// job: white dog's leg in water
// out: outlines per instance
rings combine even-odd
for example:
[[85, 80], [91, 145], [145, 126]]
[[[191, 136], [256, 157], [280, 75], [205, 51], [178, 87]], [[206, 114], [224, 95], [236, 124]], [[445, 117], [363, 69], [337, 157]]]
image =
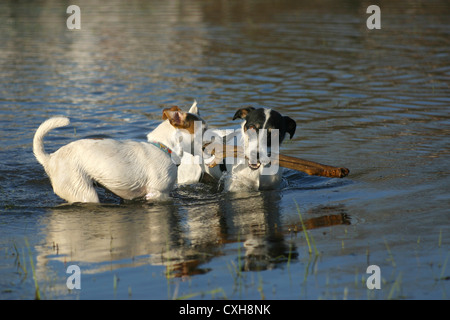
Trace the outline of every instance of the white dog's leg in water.
[[171, 198], [166, 193], [162, 193], [156, 190], [150, 192], [145, 195], [145, 200], [149, 201], [153, 200], [162, 201], [160, 200], [165, 200]]

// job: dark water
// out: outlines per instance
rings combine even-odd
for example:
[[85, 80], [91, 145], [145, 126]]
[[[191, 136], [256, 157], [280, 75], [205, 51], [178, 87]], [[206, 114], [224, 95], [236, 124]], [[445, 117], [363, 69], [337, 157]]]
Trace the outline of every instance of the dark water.
[[[450, 38], [449, 7], [446, 1], [381, 2], [381, 30], [366, 29], [368, 1], [320, 1], [313, 4], [306, 1], [141, 1], [77, 2], [81, 9], [81, 30], [67, 30], [66, 4], [59, 1], [5, 2], [0, 3], [0, 291], [0, 299], [34, 299], [37, 287], [41, 299], [223, 299], [449, 299], [449, 231]], [[162, 108], [176, 104], [188, 108], [195, 98], [210, 127], [237, 127], [232, 115], [240, 106], [271, 107], [298, 121], [295, 137], [283, 145], [282, 153], [351, 169], [346, 179], [327, 179], [287, 170], [284, 175], [286, 187], [278, 191], [254, 192], [236, 195], [219, 192], [214, 185], [200, 184], [178, 187], [169, 202], [158, 204], [134, 202], [120, 204], [112, 195], [102, 192], [103, 205], [67, 205], [53, 193], [48, 179], [32, 153], [32, 138], [38, 125], [53, 114], [71, 117], [72, 126], [52, 132], [44, 142], [48, 152], [76, 139], [97, 135], [121, 139], [145, 140], [146, 134], [160, 122]], [[366, 285], [368, 265], [379, 265], [381, 272], [381, 290], [369, 290]], [[81, 289], [67, 290], [67, 266], [78, 265], [81, 271]], [[302, 230], [299, 211], [308, 230], [308, 238]]]

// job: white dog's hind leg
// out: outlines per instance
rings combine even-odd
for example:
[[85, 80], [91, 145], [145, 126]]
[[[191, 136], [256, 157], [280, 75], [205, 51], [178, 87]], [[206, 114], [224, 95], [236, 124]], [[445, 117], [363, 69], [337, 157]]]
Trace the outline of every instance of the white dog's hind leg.
[[61, 178], [63, 179], [52, 179], [52, 183], [53, 187], [55, 193], [62, 198], [70, 203], [80, 202], [87, 203], [100, 203], [97, 192], [94, 187], [93, 182], [90, 178], [84, 175], [79, 175], [74, 178], [74, 176], [69, 175], [67, 176]]

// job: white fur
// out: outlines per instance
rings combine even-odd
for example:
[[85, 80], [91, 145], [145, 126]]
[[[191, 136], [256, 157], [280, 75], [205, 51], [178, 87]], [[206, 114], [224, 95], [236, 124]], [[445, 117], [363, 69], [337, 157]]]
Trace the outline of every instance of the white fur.
[[[52, 154], [45, 153], [43, 143], [44, 137], [51, 129], [69, 125], [69, 119], [64, 117], [55, 117], [43, 122], [36, 132], [33, 143], [33, 150], [37, 159], [43, 166], [51, 181], [55, 193], [70, 203], [75, 202], [91, 202], [98, 203], [99, 199], [93, 184], [94, 180], [107, 189], [124, 199], [133, 199], [143, 197], [147, 199], [159, 199], [168, 197], [177, 179], [177, 167], [168, 153], [147, 142], [121, 141], [110, 139], [84, 139], [72, 142], [62, 147]], [[148, 135], [149, 140], [162, 143], [173, 150], [172, 156], [183, 157], [182, 149], [173, 138], [177, 130], [166, 120]]]
[[[193, 150], [192, 137], [187, 137], [185, 132], [184, 135], [181, 130], [178, 135], [181, 135], [181, 139], [180, 145], [183, 149], [185, 151], [181, 160], [181, 163], [178, 168], [178, 172], [177, 183], [180, 185], [191, 184], [199, 182], [201, 180], [204, 170], [201, 164], [202, 160], [198, 155], [201, 154], [201, 150], [197, 150], [196, 149], [197, 153]], [[191, 107], [188, 112], [200, 116], [200, 112], [197, 106], [197, 101], [195, 101]], [[153, 133], [148, 135], [148, 139], [149, 141], [153, 138], [149, 136]], [[201, 148], [201, 144], [197, 147]], [[202, 129], [206, 129], [206, 126]], [[192, 154], [197, 154], [195, 156]]]

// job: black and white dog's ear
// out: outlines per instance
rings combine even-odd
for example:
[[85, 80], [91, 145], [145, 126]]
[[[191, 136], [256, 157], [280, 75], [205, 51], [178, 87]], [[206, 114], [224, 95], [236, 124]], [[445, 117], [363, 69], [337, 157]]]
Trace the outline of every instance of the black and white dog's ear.
[[296, 128], [296, 122], [291, 118], [287, 116], [282, 117], [284, 118], [286, 130], [290, 135], [290, 138], [291, 140], [295, 132]]
[[233, 118], [233, 120], [240, 119], [245, 119], [248, 114], [249, 113], [253, 110], [255, 110], [255, 108], [253, 107], [249, 107], [245, 108], [242, 108], [238, 110], [235, 114]]

